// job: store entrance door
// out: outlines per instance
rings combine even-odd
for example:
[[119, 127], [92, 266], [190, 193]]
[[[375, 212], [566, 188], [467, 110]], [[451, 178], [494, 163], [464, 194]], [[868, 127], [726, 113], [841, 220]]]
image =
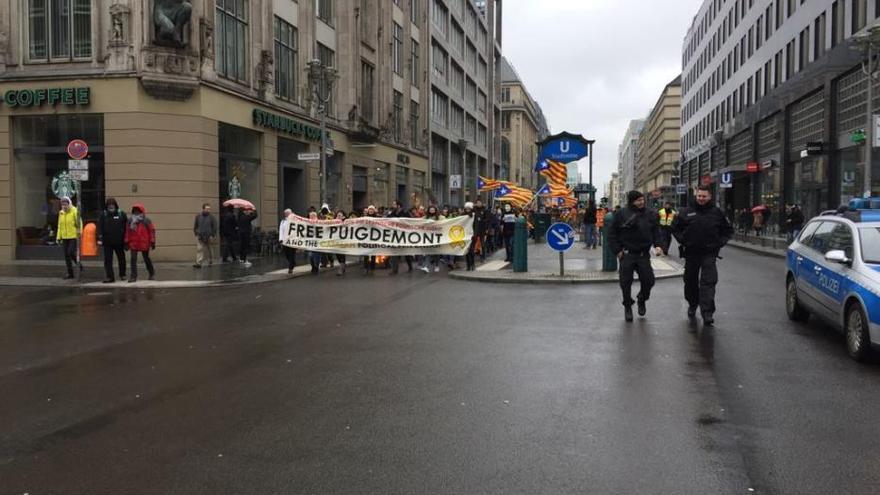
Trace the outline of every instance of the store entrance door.
[[282, 167], [283, 173], [283, 192], [281, 209], [290, 208], [298, 215], [303, 216], [307, 216], [308, 209], [307, 192], [305, 176], [305, 171], [300, 167], [286, 165]]

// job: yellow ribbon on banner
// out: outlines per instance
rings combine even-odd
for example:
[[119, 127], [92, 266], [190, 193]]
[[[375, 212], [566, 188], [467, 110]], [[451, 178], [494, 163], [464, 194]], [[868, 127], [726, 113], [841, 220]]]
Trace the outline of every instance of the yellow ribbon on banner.
[[467, 244], [465, 241], [465, 231], [464, 227], [460, 226], [452, 226], [449, 231], [449, 236], [452, 242], [451, 245], [456, 248], [463, 249], [465, 248]]

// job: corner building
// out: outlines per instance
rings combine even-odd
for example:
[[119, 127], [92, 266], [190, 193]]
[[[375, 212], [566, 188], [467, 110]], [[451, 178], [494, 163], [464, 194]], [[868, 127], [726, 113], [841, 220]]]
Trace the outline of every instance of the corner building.
[[[74, 137], [89, 144], [89, 178], [82, 183], [81, 210], [85, 223], [96, 220], [106, 197], [114, 196], [126, 211], [136, 202], [143, 203], [158, 230], [157, 260], [190, 260], [193, 254], [192, 218], [206, 202], [217, 211], [224, 200], [237, 196], [254, 202], [261, 216], [253, 223], [264, 236], [275, 235], [281, 210], [288, 207], [301, 214], [325, 200], [334, 208], [349, 210], [425, 197], [430, 189], [428, 150], [428, 0], [295, 1], [291, 0], [203, 0], [165, 7], [160, 2], [67, 0], [17, 0], [0, 5], [0, 260], [58, 257], [57, 248], [48, 244], [60, 208], [59, 193], [68, 193], [66, 144]], [[314, 58], [339, 71], [327, 109], [327, 130], [334, 154], [327, 159], [326, 195], [319, 198], [319, 162], [299, 160], [300, 153], [318, 153], [321, 136], [317, 104], [308, 75], [308, 62]], [[163, 26], [155, 20], [163, 16], [179, 23]]]
[[[865, 0], [706, 0], [696, 14], [683, 45], [681, 157], [680, 177], [688, 185], [708, 184], [715, 188], [720, 203], [727, 208], [748, 208], [762, 203], [772, 210], [771, 224], [781, 225], [785, 204], [799, 203], [808, 217], [843, 203], [865, 191], [866, 143], [861, 132], [867, 125], [867, 79], [860, 66], [862, 57], [852, 38], [879, 22], [880, 4]], [[872, 193], [880, 193], [880, 155], [875, 148], [872, 165]], [[732, 187], [720, 188], [720, 178], [730, 172]], [[874, 83], [874, 109], [879, 108], [880, 85]]]

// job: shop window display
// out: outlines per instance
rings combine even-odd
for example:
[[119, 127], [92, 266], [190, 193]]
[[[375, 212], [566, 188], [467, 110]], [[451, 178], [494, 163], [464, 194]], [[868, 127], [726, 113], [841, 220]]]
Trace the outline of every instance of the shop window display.
[[[229, 199], [244, 199], [249, 201], [259, 208], [261, 197], [260, 157], [260, 134], [249, 130], [220, 123], [219, 132], [219, 197], [221, 203]], [[254, 223], [260, 224], [260, 217]]]
[[[101, 115], [54, 115], [18, 117], [13, 118], [14, 169], [16, 248], [19, 259], [56, 257], [57, 253], [53, 248], [61, 196], [69, 196], [75, 202], [80, 202], [79, 210], [84, 224], [97, 219], [101, 212], [105, 194], [103, 141], [103, 120]], [[81, 184], [81, 197], [77, 198], [76, 185], [67, 174], [68, 167], [67, 144], [74, 139], [82, 139], [89, 144], [89, 180]]]

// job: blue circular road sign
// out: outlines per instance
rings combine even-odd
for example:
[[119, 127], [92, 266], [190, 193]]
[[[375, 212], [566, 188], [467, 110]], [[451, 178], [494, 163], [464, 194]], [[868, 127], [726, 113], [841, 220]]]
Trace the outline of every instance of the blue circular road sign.
[[575, 231], [571, 226], [565, 223], [555, 223], [548, 229], [546, 237], [549, 247], [555, 251], [564, 252], [571, 248], [575, 242]]

